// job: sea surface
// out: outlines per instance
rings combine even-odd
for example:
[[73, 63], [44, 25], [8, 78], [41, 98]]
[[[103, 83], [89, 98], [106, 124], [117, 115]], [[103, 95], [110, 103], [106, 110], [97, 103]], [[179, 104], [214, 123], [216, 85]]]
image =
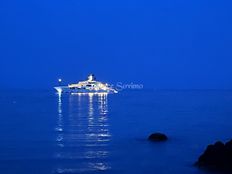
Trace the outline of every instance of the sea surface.
[[[225, 141], [232, 139], [232, 91], [206, 90], [190, 90], [182, 91], [168, 90], [132, 91], [123, 91], [119, 94], [111, 95], [58, 95], [53, 91], [14, 90], [10, 91], [0, 91], [0, 173], [5, 174], [100, 174], [122, 174], [126, 173], [141, 174], [208, 174], [208, 171], [198, 169], [193, 165], [209, 143], [213, 143], [218, 140]], [[154, 132], [162, 132], [168, 135], [169, 139], [167, 142], [157, 143], [148, 142], [147, 137]]]

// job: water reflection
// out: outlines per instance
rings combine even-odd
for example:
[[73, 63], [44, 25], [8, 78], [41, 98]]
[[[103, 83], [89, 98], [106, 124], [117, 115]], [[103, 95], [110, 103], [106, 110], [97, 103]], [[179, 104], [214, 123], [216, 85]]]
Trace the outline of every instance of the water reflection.
[[63, 139], [63, 119], [62, 108], [62, 104], [61, 93], [58, 93], [58, 114], [57, 125], [56, 129], [55, 129], [58, 133], [56, 141], [57, 141], [57, 145], [63, 147], [62, 141]]
[[109, 153], [109, 143], [111, 139], [111, 135], [109, 130], [108, 113], [108, 98], [107, 94], [101, 94], [99, 95], [92, 94], [88, 95], [82, 95], [58, 96], [58, 106], [57, 113], [58, 111], [56, 131], [57, 132], [56, 143], [57, 148], [56, 149], [55, 159], [57, 160], [57, 165], [55, 168], [54, 173], [87, 173], [91, 171], [95, 172], [108, 170], [111, 168], [108, 161]]

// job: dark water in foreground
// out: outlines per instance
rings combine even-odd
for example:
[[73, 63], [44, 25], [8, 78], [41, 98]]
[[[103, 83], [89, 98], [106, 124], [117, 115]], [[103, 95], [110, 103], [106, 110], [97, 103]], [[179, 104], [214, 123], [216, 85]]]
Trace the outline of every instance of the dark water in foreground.
[[[207, 173], [192, 166], [201, 153], [205, 148], [207, 144], [212, 143], [218, 140], [226, 141], [232, 138], [232, 91], [174, 91], [126, 92], [115, 95], [88, 96], [66, 95], [59, 96], [53, 92], [37, 91], [1, 91], [0, 96], [0, 173], [9, 174], [21, 173], [25, 174], [50, 173], [107, 173], [105, 174], [124, 173], [168, 174], [173, 173], [200, 174]], [[166, 133], [170, 138], [169, 142], [161, 143], [150, 143], [146, 139], [149, 134], [158, 131]]]

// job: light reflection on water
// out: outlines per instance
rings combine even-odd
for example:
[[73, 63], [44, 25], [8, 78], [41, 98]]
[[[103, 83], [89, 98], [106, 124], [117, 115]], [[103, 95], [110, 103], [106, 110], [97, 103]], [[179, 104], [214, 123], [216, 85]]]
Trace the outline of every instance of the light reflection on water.
[[[109, 143], [111, 139], [111, 134], [109, 129], [108, 116], [108, 99], [106, 94], [92, 95], [94, 94], [86, 95], [71, 95], [67, 98], [63, 98], [59, 93], [58, 98], [57, 121], [56, 133], [57, 132], [56, 142], [57, 148], [55, 155], [55, 159], [57, 160], [57, 164], [55, 167], [54, 173], [80, 173], [99, 171], [105, 171], [111, 168], [109, 163], [107, 160], [110, 154], [108, 149]], [[67, 103], [68, 113], [64, 112], [63, 103]]]
[[[55, 96], [49, 92], [12, 91], [9, 93], [1, 92], [1, 117], [0, 136], [1, 140], [0, 147], [0, 169], [1, 173], [13, 174], [18, 173], [28, 174], [35, 173], [39, 174], [54, 173], [76, 173], [93, 174], [103, 172], [108, 174], [129, 173], [138, 174], [142, 173], [151, 174], [155, 173], [168, 174], [177, 174], [181, 173], [194, 174], [208, 173], [194, 167], [193, 164], [208, 145], [219, 140], [225, 142], [231, 139], [232, 105], [232, 91], [213, 91], [187, 91], [127, 92], [108, 96], [102, 95], [98, 96], [60, 95]], [[146, 140], [147, 136], [154, 131], [161, 131], [167, 134], [171, 139], [164, 143], [151, 143]]]

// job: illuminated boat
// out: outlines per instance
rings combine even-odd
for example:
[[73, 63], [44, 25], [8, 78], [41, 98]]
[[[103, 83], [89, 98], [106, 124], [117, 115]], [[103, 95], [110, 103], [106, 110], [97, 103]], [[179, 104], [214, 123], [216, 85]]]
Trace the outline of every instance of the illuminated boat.
[[[108, 85], [108, 84], [97, 81], [96, 80], [95, 76], [92, 74], [91, 74], [87, 77], [89, 78], [85, 81], [81, 81], [75, 84], [71, 84], [67, 86], [60, 86], [54, 87], [57, 92], [59, 93], [63, 93], [80, 94], [87, 94], [91, 93], [95, 94], [99, 94], [106, 93], [104, 94], [114, 93], [118, 93], [118, 91]], [[60, 78], [59, 80], [60, 84], [62, 80]]]

